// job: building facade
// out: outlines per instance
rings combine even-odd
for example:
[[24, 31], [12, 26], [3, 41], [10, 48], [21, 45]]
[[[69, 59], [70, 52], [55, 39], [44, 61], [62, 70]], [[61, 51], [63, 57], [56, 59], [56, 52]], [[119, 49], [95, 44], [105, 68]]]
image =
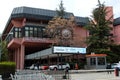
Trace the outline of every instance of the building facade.
[[[10, 59], [11, 61], [15, 61], [16, 63], [16, 69], [24, 69], [27, 64], [33, 63], [34, 60], [38, 59], [42, 61], [42, 63], [45, 63], [50, 64], [50, 62], [55, 62], [57, 58], [58, 61], [59, 56], [62, 55], [64, 58], [64, 60], [68, 60], [71, 61], [72, 59], [81, 58], [84, 56], [81, 54], [75, 54], [66, 55], [60, 54], [47, 54], [48, 53], [49, 53], [49, 50], [46, 52], [43, 51], [44, 50], [51, 48], [52, 43], [55, 43], [49, 38], [50, 37], [45, 35], [45, 28], [50, 20], [57, 15], [56, 11], [43, 9], [34, 8], [26, 7], [16, 7], [18, 8], [14, 8], [9, 19], [3, 32], [3, 34], [9, 34], [5, 36], [2, 36], [2, 39], [8, 41], [8, 47]], [[84, 28], [85, 25], [89, 23], [89, 19], [86, 17], [82, 17], [74, 16], [74, 14], [72, 13], [66, 12], [64, 18], [69, 19], [71, 15], [72, 16], [76, 17], [75, 18], [76, 25], [74, 27], [74, 32], [75, 36], [73, 40], [74, 44], [73, 43], [73, 47], [80, 47], [84, 48], [88, 46], [83, 42], [85, 41], [87, 36], [89, 36], [89, 32]], [[120, 21], [119, 17], [118, 19], [115, 19], [114, 26], [111, 26], [114, 28], [113, 35], [114, 35], [117, 37], [114, 39], [116, 44], [120, 44], [120, 35], [119, 30], [120, 32], [120, 25], [119, 27]], [[40, 50], [41, 51], [45, 52], [44, 53], [40, 52], [41, 54], [45, 54], [47, 55], [42, 56], [40, 54], [38, 57], [26, 58], [29, 55], [36, 56], [33, 54], [37, 54]]]
[[[27, 63], [28, 65], [30, 61], [33, 61], [33, 57], [31, 60], [27, 60], [25, 59], [26, 55], [27, 55], [40, 51], [50, 48], [53, 42], [49, 37], [45, 35], [44, 31], [46, 26], [47, 26], [49, 21], [54, 17], [57, 15], [56, 12], [56, 11], [41, 9], [26, 7], [16, 7], [18, 8], [14, 8], [13, 11], [3, 32], [3, 34], [7, 34], [9, 35], [6, 36], [2, 36], [2, 38], [7, 40], [9, 42], [8, 45], [9, 54], [11, 59], [9, 59], [16, 62], [16, 68], [19, 69], [24, 69], [24, 68]], [[75, 15], [76, 26], [74, 27], [74, 31], [76, 35], [77, 36], [81, 36], [81, 38], [75, 37], [76, 43], [73, 45], [77, 47], [86, 47], [86, 45], [81, 43], [81, 46], [78, 44], [80, 41], [84, 41], [84, 38], [85, 40], [87, 35], [88, 37], [88, 32], [83, 27], [89, 22], [88, 18], [80, 17], [76, 17]], [[73, 16], [73, 13], [66, 13], [64, 17], [64, 18], [68, 19], [71, 16]], [[49, 62], [51, 60], [48, 60], [44, 59], [44, 61], [43, 63]], [[41, 58], [49, 58], [49, 56], [44, 56]], [[54, 61], [56, 60], [53, 57], [51, 61]], [[13, 33], [11, 34], [9, 34], [9, 33]], [[39, 59], [41, 59], [40, 56]], [[36, 58], [35, 56], [34, 58]]]

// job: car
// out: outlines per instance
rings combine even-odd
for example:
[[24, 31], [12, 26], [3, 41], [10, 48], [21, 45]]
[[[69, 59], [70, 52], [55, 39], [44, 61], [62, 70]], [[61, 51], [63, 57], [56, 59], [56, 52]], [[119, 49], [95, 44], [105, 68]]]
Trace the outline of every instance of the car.
[[112, 63], [111, 66], [112, 69], [116, 69], [114, 68], [116, 67], [118, 63]]
[[111, 65], [112, 69], [119, 68], [120, 71], [120, 63], [114, 63], [112, 64]]
[[43, 65], [38, 68], [41, 70], [45, 70], [49, 69], [49, 66], [45, 65]]
[[54, 65], [50, 65], [49, 68], [51, 70], [65, 70], [66, 68], [66, 70], [70, 69], [70, 65], [67, 63], [62, 63], [60, 64]]
[[36, 65], [35, 67], [35, 64], [33, 64], [28, 68], [32, 70], [37, 70], [38, 69]]
[[[45, 65], [40, 65], [39, 68], [41, 70], [45, 70], [49, 69], [49, 66]], [[28, 69], [34, 70], [38, 70], [38, 67], [34, 64], [32, 64]]]

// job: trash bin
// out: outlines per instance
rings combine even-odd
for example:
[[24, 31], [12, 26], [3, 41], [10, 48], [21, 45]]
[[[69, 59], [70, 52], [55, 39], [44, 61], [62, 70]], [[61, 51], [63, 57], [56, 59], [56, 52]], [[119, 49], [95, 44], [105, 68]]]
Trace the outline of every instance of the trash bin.
[[115, 69], [115, 76], [119, 76], [119, 68], [117, 66]]

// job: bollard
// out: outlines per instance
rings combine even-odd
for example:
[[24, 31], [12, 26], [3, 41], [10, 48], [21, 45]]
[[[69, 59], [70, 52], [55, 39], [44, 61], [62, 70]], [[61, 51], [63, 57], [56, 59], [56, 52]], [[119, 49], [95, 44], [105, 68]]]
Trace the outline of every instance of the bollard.
[[119, 68], [117, 66], [115, 69], [115, 76], [119, 76]]

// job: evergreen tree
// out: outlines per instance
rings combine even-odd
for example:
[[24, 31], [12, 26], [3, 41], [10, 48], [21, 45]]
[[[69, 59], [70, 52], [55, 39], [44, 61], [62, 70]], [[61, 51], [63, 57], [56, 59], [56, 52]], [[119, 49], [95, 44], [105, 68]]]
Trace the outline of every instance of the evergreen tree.
[[62, 46], [71, 46], [72, 45], [73, 35], [73, 27], [75, 23], [75, 21], [74, 16], [70, 16], [70, 17], [71, 18], [67, 19], [64, 18], [65, 14], [65, 7], [64, 9], [62, 0], [61, 1], [61, 2], [59, 6], [59, 10], [56, 10], [57, 16], [58, 17], [55, 17], [51, 20], [49, 21], [47, 26], [46, 27], [46, 35], [47, 35], [52, 39], [53, 39], [55, 43], [52, 44], [53, 47], [53, 45]]
[[1, 61], [8, 61], [9, 59], [7, 46], [7, 42], [5, 41], [1, 41], [1, 46], [0, 44], [1, 48], [0, 46], [1, 50]]
[[57, 15], [59, 17], [63, 18], [65, 14], [65, 9], [63, 5], [63, 1], [61, 0], [61, 2], [59, 6], [59, 10], [56, 9]]
[[107, 13], [110, 11], [107, 11], [107, 9], [104, 4], [101, 4], [99, 0], [98, 1], [98, 7], [93, 10], [92, 14], [92, 18], [90, 18], [90, 24], [87, 26], [85, 27], [89, 30], [89, 34], [90, 34], [86, 41], [88, 45], [88, 49], [87, 47], [88, 53], [94, 52], [96, 53], [100, 53], [107, 50], [109, 51], [110, 45], [112, 40], [111, 39], [112, 35], [111, 34], [112, 27], [110, 25], [112, 24], [111, 20], [112, 16], [108, 19], [106, 19]]

